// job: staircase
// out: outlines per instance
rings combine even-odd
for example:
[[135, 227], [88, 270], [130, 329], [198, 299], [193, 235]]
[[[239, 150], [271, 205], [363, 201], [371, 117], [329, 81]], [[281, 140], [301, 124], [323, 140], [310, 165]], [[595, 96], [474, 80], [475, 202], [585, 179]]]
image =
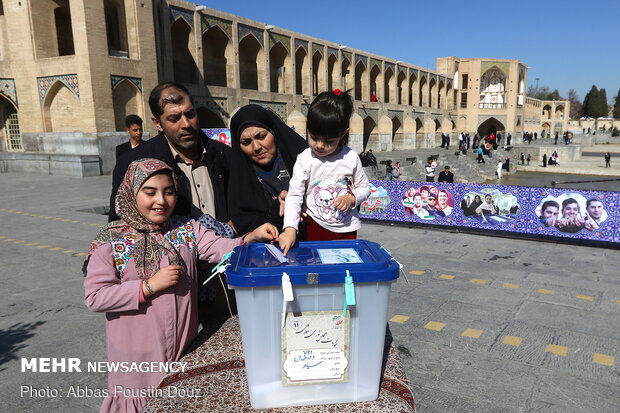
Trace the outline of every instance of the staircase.
[[[454, 149], [435, 148], [433, 149], [422, 149], [374, 153], [378, 162], [392, 160], [394, 164], [400, 161], [402, 174], [397, 180], [410, 181], [425, 181], [425, 165], [428, 157], [439, 155], [435, 175], [437, 180], [440, 171], [444, 170], [444, 165], [449, 165], [457, 183], [483, 183], [488, 180], [496, 179], [497, 162], [500, 158], [503, 162], [510, 155], [510, 171], [503, 170], [501, 175], [514, 173], [518, 155], [514, 150], [508, 151], [502, 148], [493, 152], [493, 157], [484, 156], [485, 164], [477, 163], [477, 150], [470, 149], [465, 156]], [[379, 164], [377, 168], [365, 167], [364, 170], [369, 179], [384, 180], [386, 176], [385, 164]], [[417, 158], [416, 164], [406, 160], [413, 157]]]

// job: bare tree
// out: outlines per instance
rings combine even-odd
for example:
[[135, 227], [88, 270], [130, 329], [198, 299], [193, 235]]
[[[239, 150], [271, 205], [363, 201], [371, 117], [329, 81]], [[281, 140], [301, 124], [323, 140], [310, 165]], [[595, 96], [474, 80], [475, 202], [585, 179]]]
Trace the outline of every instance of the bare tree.
[[577, 93], [574, 89], [570, 89], [568, 93], [568, 99], [570, 102], [570, 110], [569, 117], [572, 119], [578, 118], [581, 114], [583, 109], [583, 105]]

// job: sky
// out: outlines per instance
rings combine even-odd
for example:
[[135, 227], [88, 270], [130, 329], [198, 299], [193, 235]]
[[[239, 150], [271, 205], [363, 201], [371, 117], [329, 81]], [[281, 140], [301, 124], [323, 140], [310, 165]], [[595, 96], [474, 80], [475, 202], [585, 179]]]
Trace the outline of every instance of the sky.
[[309, 0], [269, 0], [259, 1], [237, 0], [192, 0], [211, 8], [397, 60], [435, 70], [436, 58], [445, 56], [518, 59], [529, 66], [527, 81], [531, 85], [546, 86], [552, 91], [557, 88], [563, 98], [567, 98], [569, 89], [574, 89], [582, 101], [593, 85], [606, 89], [608, 99], [611, 104], [620, 87], [620, 0], [592, 0], [586, 1], [564, 0], [524, 0], [516, 1], [460, 0], [425, 1], [413, 0]]

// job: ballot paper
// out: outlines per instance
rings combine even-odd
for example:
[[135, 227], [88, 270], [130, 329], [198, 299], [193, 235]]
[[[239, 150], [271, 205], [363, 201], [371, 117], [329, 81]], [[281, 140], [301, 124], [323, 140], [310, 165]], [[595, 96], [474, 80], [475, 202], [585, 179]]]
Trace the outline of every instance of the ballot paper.
[[281, 263], [290, 262], [287, 260], [289, 259], [284, 256], [282, 251], [278, 248], [271, 244], [265, 244], [265, 246], [268, 252], [269, 252]]

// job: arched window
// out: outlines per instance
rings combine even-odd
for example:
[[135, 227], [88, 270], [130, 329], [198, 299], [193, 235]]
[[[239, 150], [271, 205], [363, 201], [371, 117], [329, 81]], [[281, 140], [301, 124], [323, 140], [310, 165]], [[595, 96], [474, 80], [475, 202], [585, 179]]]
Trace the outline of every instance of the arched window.
[[302, 95], [306, 93], [308, 83], [307, 74], [308, 73], [307, 66], [307, 54], [304, 48], [300, 46], [296, 51], [295, 56], [296, 78], [296, 94]]
[[129, 57], [127, 43], [127, 37], [125, 19], [125, 15], [124, 0], [104, 0], [104, 9], [108, 49], [109, 56], [125, 57]]
[[232, 45], [227, 35], [217, 26], [213, 26], [204, 33], [202, 37], [203, 49], [203, 59], [205, 83], [208, 85], [221, 86], [227, 86], [229, 82], [229, 71], [233, 71], [234, 59], [234, 53]]
[[142, 103], [141, 92], [132, 82], [127, 79], [124, 79], [117, 84], [113, 90], [113, 103], [116, 131], [123, 131], [126, 129], [125, 122], [126, 115], [134, 114], [142, 116]]
[[[23, 149], [22, 145], [21, 134], [17, 110], [15, 108], [9, 101], [1, 97], [0, 98], [1, 111], [0, 122], [0, 128], [3, 129], [7, 144], [8, 150], [21, 150]], [[2, 105], [2, 101], [4, 101]]]
[[173, 59], [174, 77], [175, 81], [186, 83], [195, 83], [196, 79], [197, 69], [194, 58], [190, 50], [193, 49], [194, 44], [193, 39], [192, 28], [184, 19], [180, 17], [171, 25], [171, 34]]
[[363, 89], [366, 87], [365, 82], [364, 74], [366, 70], [366, 68], [363, 62], [359, 61], [355, 67], [355, 100], [362, 100], [363, 96]]
[[504, 108], [506, 100], [506, 74], [495, 66], [488, 70], [481, 76], [480, 83], [480, 100], [479, 102], [480, 108]]
[[262, 48], [259, 42], [252, 34], [248, 34], [240, 41], [239, 48], [239, 58], [240, 80], [241, 89], [259, 90], [258, 63], [259, 57], [261, 54]]

